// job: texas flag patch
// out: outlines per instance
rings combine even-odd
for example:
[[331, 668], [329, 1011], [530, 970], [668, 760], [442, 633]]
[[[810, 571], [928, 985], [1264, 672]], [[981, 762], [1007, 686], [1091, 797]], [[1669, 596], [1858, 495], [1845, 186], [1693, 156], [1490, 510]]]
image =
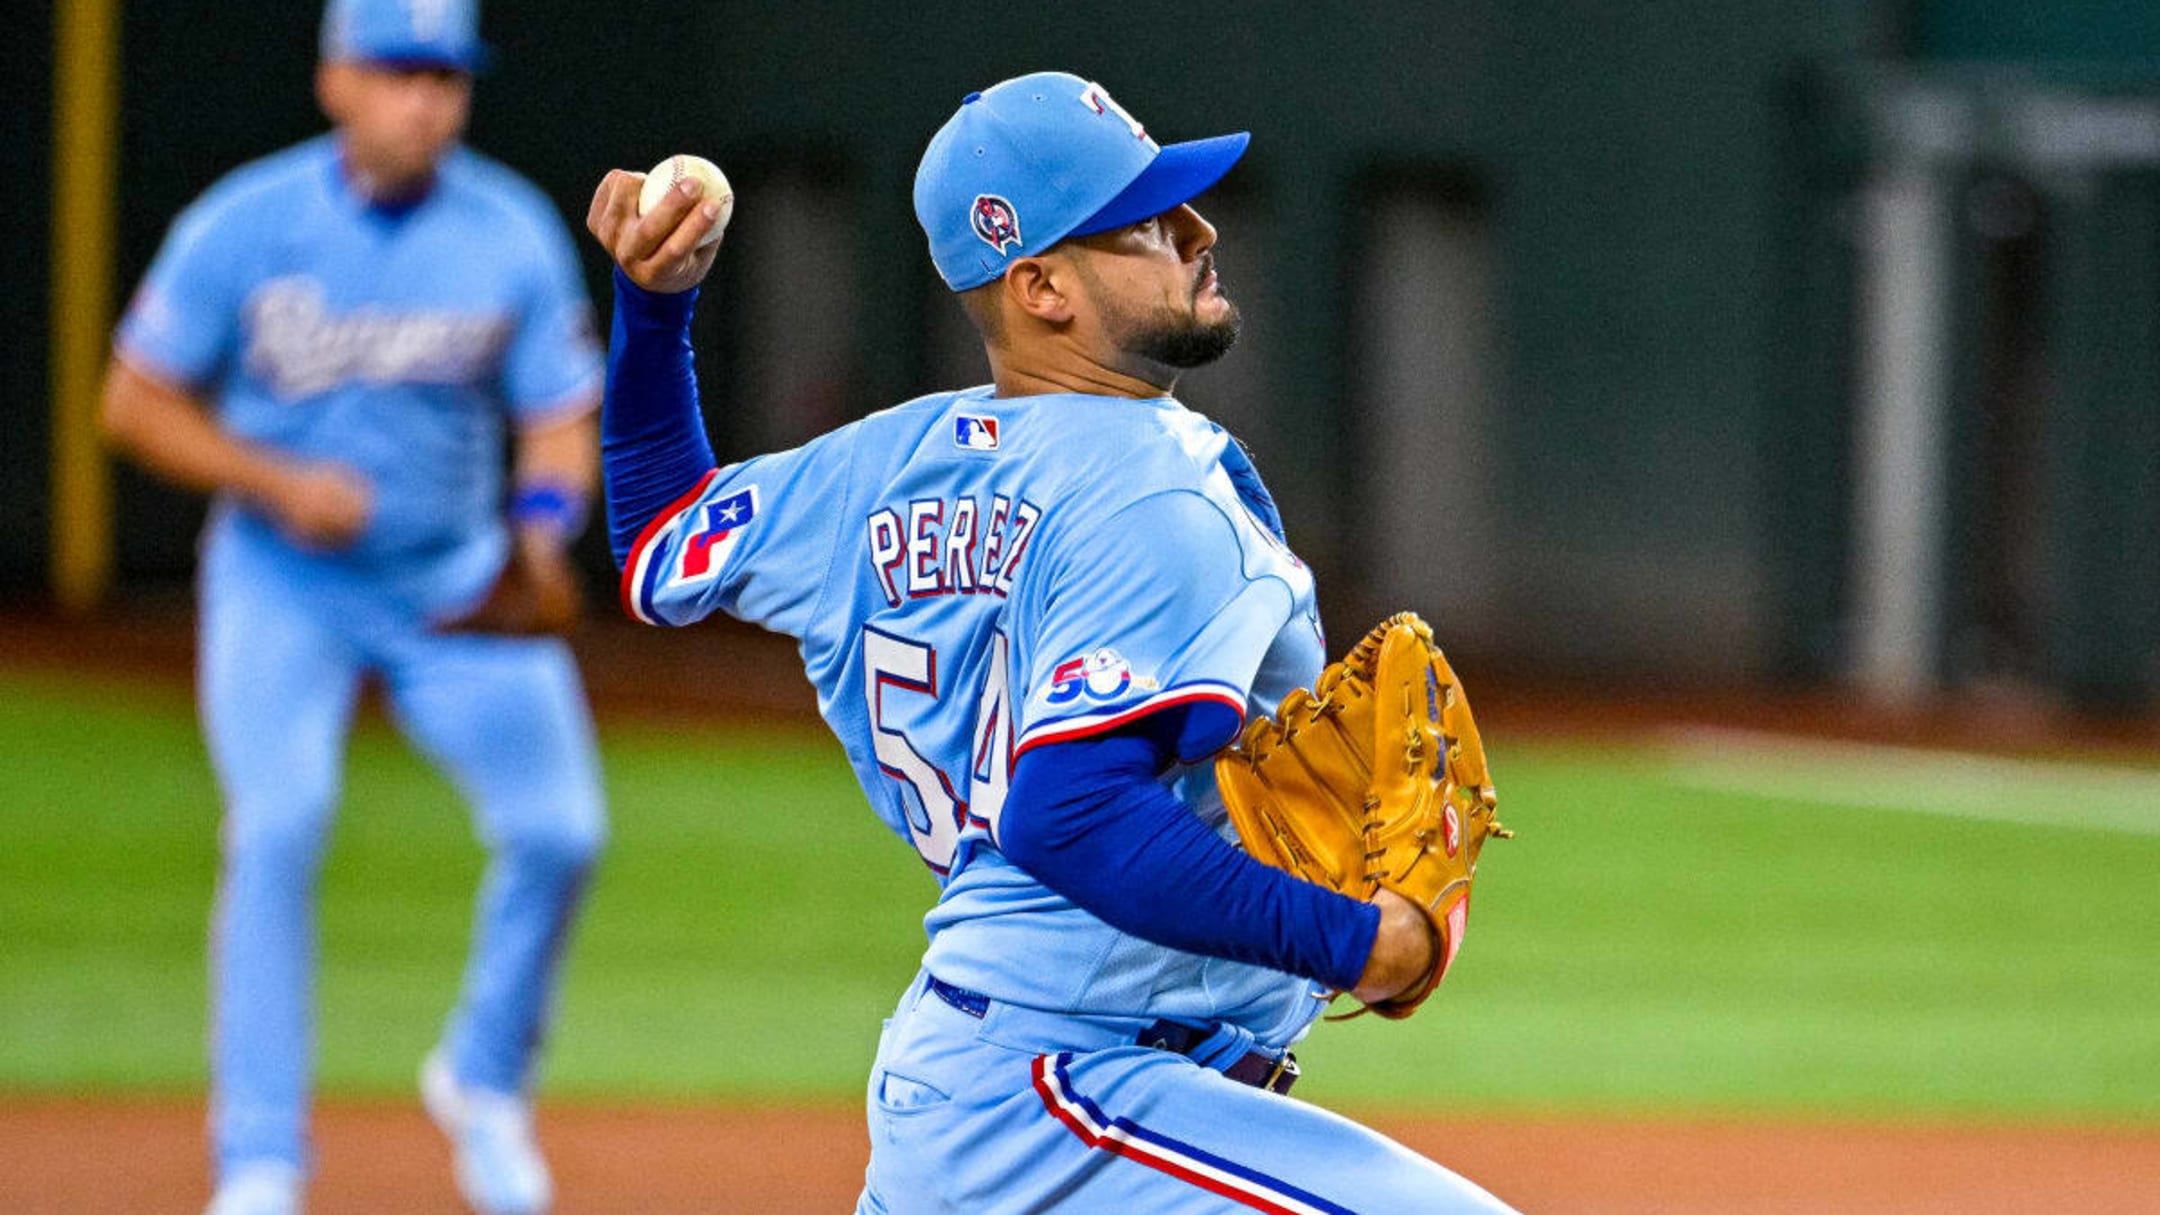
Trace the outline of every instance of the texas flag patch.
[[732, 494], [698, 506], [683, 517], [681, 547], [668, 584], [677, 586], [708, 581], [718, 574], [741, 537], [742, 531], [756, 516], [758, 505], [757, 487], [752, 485]]
[[955, 418], [954, 440], [957, 447], [964, 449], [990, 451], [998, 450], [1000, 445], [1000, 424], [997, 418], [983, 415], [961, 414]]

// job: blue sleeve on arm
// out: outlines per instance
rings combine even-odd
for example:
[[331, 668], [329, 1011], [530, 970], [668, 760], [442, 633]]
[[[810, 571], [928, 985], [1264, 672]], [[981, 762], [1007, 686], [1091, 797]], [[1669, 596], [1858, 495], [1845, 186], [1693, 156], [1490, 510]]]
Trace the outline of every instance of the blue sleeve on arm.
[[717, 464], [700, 413], [689, 326], [699, 291], [657, 295], [636, 286], [617, 269], [614, 275], [615, 304], [606, 368], [606, 384], [601, 423], [602, 462], [610, 542], [616, 565], [620, 568], [647, 522], [691, 489]]
[[998, 842], [1006, 856], [1046, 886], [1119, 930], [1168, 947], [1268, 966], [1343, 990], [1353, 988], [1361, 976], [1378, 930], [1378, 909], [1259, 863], [1216, 836], [1157, 776], [1173, 761], [1179, 737], [1192, 729], [1181, 710], [1154, 714], [1126, 730], [1037, 748], [1022, 755], [1014, 773]]

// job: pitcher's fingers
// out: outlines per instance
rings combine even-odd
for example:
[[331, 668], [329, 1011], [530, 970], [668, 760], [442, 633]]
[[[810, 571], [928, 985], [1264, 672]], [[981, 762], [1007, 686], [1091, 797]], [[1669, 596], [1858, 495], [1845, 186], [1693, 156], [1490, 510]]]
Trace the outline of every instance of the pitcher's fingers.
[[[619, 261], [625, 262], [654, 260], [664, 246], [677, 234], [685, 216], [691, 214], [699, 199], [695, 191], [702, 190], [702, 183], [693, 177], [685, 177], [680, 184], [664, 192], [649, 211], [637, 217], [637, 222], [623, 231], [616, 247]], [[634, 212], [638, 200], [634, 191], [630, 201]]]
[[625, 228], [634, 224], [637, 217], [637, 200], [644, 178], [643, 174], [617, 169], [611, 171], [603, 180], [595, 198], [598, 230], [612, 253], [614, 244]]
[[[717, 206], [708, 204], [702, 198], [694, 200], [696, 207], [672, 232], [658, 250], [645, 260], [660, 266], [674, 266], [696, 255], [716, 255], [718, 242], [702, 250], [696, 248], [698, 241], [718, 222]], [[670, 200], [681, 196], [679, 190], [670, 190]], [[660, 214], [664, 208], [656, 205], [654, 215]]]
[[590, 232], [612, 251], [612, 237], [626, 219], [634, 219], [636, 198], [643, 182], [643, 175], [613, 168], [604, 176], [597, 186], [588, 210], [586, 225]]

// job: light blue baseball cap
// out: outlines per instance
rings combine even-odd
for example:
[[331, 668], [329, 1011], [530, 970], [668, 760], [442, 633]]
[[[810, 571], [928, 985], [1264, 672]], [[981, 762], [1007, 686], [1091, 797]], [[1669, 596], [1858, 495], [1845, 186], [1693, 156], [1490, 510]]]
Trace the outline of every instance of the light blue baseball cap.
[[928, 144], [914, 182], [914, 206], [939, 273], [951, 289], [961, 292], [998, 279], [1014, 259], [1038, 254], [1065, 239], [1109, 230], [1166, 212], [1194, 198], [1218, 182], [1241, 157], [1251, 137], [1245, 132], [1162, 146], [1099, 86], [1067, 73], [1045, 72], [1016, 77], [969, 96]]
[[355, 61], [390, 66], [445, 67], [467, 72], [481, 71], [492, 58], [492, 51], [478, 36], [478, 0], [328, 0], [321, 32], [321, 56], [328, 61]]

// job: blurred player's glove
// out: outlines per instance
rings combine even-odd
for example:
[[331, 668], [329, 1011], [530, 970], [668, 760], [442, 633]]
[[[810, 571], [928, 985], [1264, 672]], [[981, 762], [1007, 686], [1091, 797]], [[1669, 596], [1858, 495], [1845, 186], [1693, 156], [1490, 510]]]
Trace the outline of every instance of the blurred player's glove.
[[1390, 1018], [1408, 1017], [1431, 995], [1460, 948], [1477, 859], [1486, 838], [1511, 835], [1495, 818], [1496, 797], [1476, 725], [1459, 682], [1422, 618], [1402, 612], [1379, 624], [1340, 661], [1326, 667], [1313, 692], [1297, 689], [1282, 701], [1276, 718], [1256, 717], [1215, 764], [1221, 793], [1248, 854], [1265, 863], [1358, 899], [1369, 899], [1383, 887], [1423, 908], [1437, 933], [1436, 963], [1428, 977], [1369, 1010]]
[[512, 546], [511, 555], [485, 598], [470, 613], [440, 625], [444, 631], [526, 635], [565, 635], [573, 630], [582, 613], [582, 592], [565, 554], [553, 543], [521, 536]]

